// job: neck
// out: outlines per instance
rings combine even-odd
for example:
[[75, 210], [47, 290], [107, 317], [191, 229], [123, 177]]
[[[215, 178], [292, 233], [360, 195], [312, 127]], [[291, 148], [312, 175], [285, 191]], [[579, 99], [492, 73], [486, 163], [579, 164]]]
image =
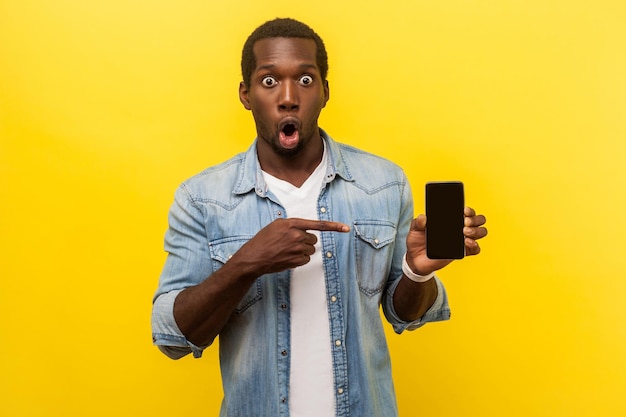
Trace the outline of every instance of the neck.
[[322, 159], [324, 150], [324, 145], [321, 136], [310, 141], [307, 146], [297, 153], [292, 155], [286, 154], [279, 154], [259, 143], [257, 145], [257, 151], [259, 160], [262, 170], [275, 177], [288, 182], [299, 188], [314, 171], [320, 163]]

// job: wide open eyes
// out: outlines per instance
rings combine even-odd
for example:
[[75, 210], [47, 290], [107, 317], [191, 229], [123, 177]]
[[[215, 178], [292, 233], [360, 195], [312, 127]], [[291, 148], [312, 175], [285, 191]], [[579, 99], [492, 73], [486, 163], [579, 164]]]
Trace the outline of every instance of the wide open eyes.
[[270, 75], [263, 77], [261, 81], [262, 85], [266, 87], [272, 87], [276, 85], [277, 84], [277, 80], [272, 76], [268, 76]]
[[[266, 87], [273, 87], [278, 84], [278, 80], [273, 76], [269, 75], [265, 75], [261, 80], [261, 84]], [[303, 86], [308, 86], [312, 84], [314, 80], [312, 76], [310, 75], [305, 75], [307, 74], [303, 75], [298, 79], [298, 83]]]
[[304, 76], [300, 77], [299, 82], [301, 85], [307, 86], [313, 83], [313, 77], [309, 75], [302, 75]]

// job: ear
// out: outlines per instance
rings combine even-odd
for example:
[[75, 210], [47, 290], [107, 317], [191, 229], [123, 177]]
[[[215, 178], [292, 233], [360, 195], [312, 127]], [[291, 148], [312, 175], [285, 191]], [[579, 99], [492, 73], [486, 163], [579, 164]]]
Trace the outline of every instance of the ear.
[[323, 107], [325, 107], [330, 97], [329, 94], [329, 84], [327, 80], [325, 80], [324, 83], [324, 98]]
[[245, 84], [242, 80], [239, 85], [239, 97], [241, 102], [246, 110], [251, 110], [251, 108], [249, 100], [249, 90], [245, 85]]

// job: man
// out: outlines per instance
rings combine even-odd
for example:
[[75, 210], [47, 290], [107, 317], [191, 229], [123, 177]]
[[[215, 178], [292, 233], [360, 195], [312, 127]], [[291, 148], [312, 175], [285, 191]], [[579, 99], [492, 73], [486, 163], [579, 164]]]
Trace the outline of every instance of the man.
[[[306, 25], [291, 19], [275, 19], [257, 28], [245, 43], [242, 59], [242, 76], [239, 92], [242, 105], [253, 113], [258, 137], [249, 150], [184, 182], [178, 190], [170, 214], [165, 243], [168, 256], [153, 303], [153, 340], [165, 354], [176, 359], [191, 352], [198, 358], [218, 335], [224, 395], [220, 416], [397, 416], [389, 355], [379, 311], [380, 305], [396, 332], [415, 329], [429, 322], [450, 318], [445, 289], [433, 273], [451, 261], [428, 259], [425, 252], [425, 216], [414, 218], [410, 185], [401, 169], [389, 161], [339, 143], [318, 127], [318, 117], [329, 98], [326, 52], [321, 38]], [[466, 254], [473, 255], [480, 251], [476, 240], [486, 235], [485, 218], [466, 207]]]

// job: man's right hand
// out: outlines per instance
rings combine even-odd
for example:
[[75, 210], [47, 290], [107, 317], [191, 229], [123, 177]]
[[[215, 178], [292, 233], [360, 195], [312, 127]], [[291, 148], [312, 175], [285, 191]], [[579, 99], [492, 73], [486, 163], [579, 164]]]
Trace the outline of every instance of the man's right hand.
[[243, 271], [259, 276], [264, 274], [278, 272], [304, 265], [310, 261], [310, 257], [315, 251], [314, 245], [317, 241], [317, 237], [308, 231], [322, 231], [349, 232], [350, 226], [337, 222], [312, 220], [296, 218], [287, 219], [277, 219], [262, 229], [233, 256], [233, 260], [242, 266]]

